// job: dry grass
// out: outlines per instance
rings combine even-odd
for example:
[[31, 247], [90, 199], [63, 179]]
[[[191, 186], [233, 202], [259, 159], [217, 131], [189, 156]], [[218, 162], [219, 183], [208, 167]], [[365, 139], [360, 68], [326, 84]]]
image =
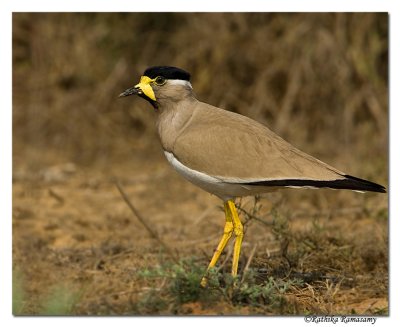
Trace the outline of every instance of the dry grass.
[[[351, 174], [387, 185], [388, 129], [387, 92], [388, 16], [384, 14], [183, 14], [99, 14], [43, 14], [13, 13], [13, 216], [14, 314], [250, 314], [287, 315], [313, 313], [324, 314], [388, 314], [388, 248], [387, 199], [386, 195], [360, 194], [343, 191], [287, 191], [262, 197], [255, 205], [251, 198], [240, 201], [246, 229], [240, 272], [250, 263], [241, 287], [235, 290], [229, 277], [230, 259], [215, 274], [214, 288], [205, 291], [195, 287], [223, 229], [223, 214], [218, 208], [220, 201], [183, 181], [169, 168], [162, 157], [154, 127], [154, 113], [142, 99], [117, 100], [116, 96], [124, 89], [133, 85], [147, 66], [165, 64], [185, 68], [193, 74], [192, 84], [200, 100], [244, 114], [264, 123], [299, 148]], [[114, 176], [120, 180], [133, 204], [180, 260], [173, 262], [128, 209], [114, 185]]]
[[[365, 156], [374, 161], [374, 166], [385, 167], [387, 154], [387, 14], [122, 14], [16, 14], [13, 19], [13, 91], [14, 157], [32, 148], [59, 152], [68, 159], [78, 163], [90, 164], [94, 161], [109, 161], [108, 156], [117, 155], [132, 159], [125, 149], [139, 147], [144, 148], [155, 142], [153, 113], [141, 99], [127, 101], [117, 100], [116, 96], [127, 87], [133, 85], [146, 67], [158, 64], [169, 64], [185, 68], [192, 73], [194, 87], [200, 99], [218, 106], [247, 115], [270, 126], [273, 130], [302, 148], [331, 161], [340, 157], [342, 167], [353, 169], [351, 155], [356, 147], [361, 162]], [[372, 176], [371, 167], [360, 173], [367, 177]], [[366, 138], [371, 140], [366, 147]]]

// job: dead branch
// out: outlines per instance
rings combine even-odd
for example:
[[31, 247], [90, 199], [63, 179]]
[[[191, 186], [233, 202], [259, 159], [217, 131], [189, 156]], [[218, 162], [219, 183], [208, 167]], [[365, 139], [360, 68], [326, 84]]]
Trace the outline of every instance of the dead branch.
[[153, 238], [163, 247], [172, 259], [176, 262], [178, 262], [178, 260], [176, 256], [170, 248], [157, 234], [146, 222], [146, 221], [139, 212], [133, 205], [126, 194], [118, 180], [117, 181], [116, 179], [115, 184], [121, 195], [123, 199], [126, 203], [132, 212], [137, 218], [142, 225], [143, 225], [150, 235]]

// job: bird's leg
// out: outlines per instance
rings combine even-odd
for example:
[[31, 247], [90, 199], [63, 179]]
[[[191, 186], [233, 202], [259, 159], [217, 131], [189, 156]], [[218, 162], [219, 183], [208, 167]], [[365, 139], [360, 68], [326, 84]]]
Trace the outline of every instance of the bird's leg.
[[[222, 237], [216, 249], [208, 267], [207, 271], [211, 268], [215, 266], [221, 254], [225, 248], [229, 240], [232, 236], [234, 230], [234, 226], [231, 213], [232, 211], [229, 206], [229, 201], [224, 203], [225, 218], [226, 220], [224, 228], [224, 232]], [[203, 277], [201, 281], [201, 286], [205, 287], [207, 283], [207, 278]]]
[[227, 203], [229, 209], [231, 214], [233, 225], [233, 230], [235, 234], [236, 238], [235, 241], [233, 254], [232, 269], [232, 276], [236, 276], [237, 275], [238, 265], [243, 237], [244, 235], [243, 230], [243, 226], [240, 220], [236, 209], [235, 204], [231, 199]]

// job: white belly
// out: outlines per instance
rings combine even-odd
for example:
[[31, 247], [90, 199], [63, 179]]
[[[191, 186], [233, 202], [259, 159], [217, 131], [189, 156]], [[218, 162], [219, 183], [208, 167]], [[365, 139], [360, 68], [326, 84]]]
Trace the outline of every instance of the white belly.
[[[259, 193], [266, 188], [262, 187], [252, 186], [247, 186], [236, 183], [229, 183], [225, 182], [220, 178], [208, 175], [202, 172], [194, 170], [184, 165], [170, 152], [164, 151], [165, 156], [169, 162], [179, 174], [192, 183], [208, 192], [213, 194], [219, 197], [225, 201], [238, 197], [250, 195]], [[269, 188], [268, 192], [269, 191], [273, 191], [273, 188]]]

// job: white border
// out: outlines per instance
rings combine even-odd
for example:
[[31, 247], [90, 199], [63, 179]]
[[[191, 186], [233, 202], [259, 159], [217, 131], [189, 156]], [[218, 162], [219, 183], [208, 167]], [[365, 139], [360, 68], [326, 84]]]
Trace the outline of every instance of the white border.
[[[399, 284], [399, 263], [397, 251], [400, 247], [400, 238], [396, 234], [400, 231], [399, 170], [399, 129], [400, 124], [399, 119], [400, 104], [399, 100], [400, 72], [399, 62], [400, 58], [400, 38], [399, 31], [400, 13], [398, 0], [323, 0], [297, 0], [265, 1], [255, 0], [239, 1], [235, 3], [224, 1], [217, 2], [208, 0], [196, 1], [168, 0], [135, 1], [121, 0], [106, 1], [96, 0], [72, 0], [65, 2], [46, 0], [1, 0], [0, 5], [1, 42], [0, 55], [1, 88], [0, 133], [1, 151], [0, 180], [2, 217], [0, 231], [1, 249], [0, 258], [1, 262], [0, 276], [1, 280], [0, 303], [0, 318], [4, 326], [29, 324], [31, 326], [50, 326], [56, 323], [66, 326], [73, 322], [69, 319], [51, 318], [12, 318], [11, 313], [11, 177], [11, 16], [12, 11], [20, 12], [61, 11], [101, 11], [105, 12], [140, 11], [251, 11], [282, 12], [286, 11], [295, 12], [319, 12], [340, 11], [373, 12], [377, 11], [390, 13], [390, 82], [391, 86], [390, 103], [390, 139], [390, 163], [392, 168], [390, 174], [390, 192], [391, 196], [390, 209], [390, 237], [391, 243], [390, 282], [390, 318], [379, 318], [377, 324], [387, 326], [392, 325], [394, 320], [400, 321]], [[232, 318], [217, 318], [198, 319], [182, 318], [119, 318], [115, 320], [95, 318], [74, 319], [73, 324], [96, 324], [96, 326], [108, 326], [111, 322], [129, 326], [133, 324], [160, 323], [168, 325], [179, 326], [190, 324], [200, 326], [207, 324], [216, 324], [243, 325], [245, 318]], [[252, 325], [269, 326], [282, 323], [284, 318], [261, 318], [249, 318]], [[289, 323], [305, 324], [302, 318], [292, 318]]]
[[162, 12], [167, 11], [173, 12], [198, 11], [202, 12], [215, 11], [230, 11], [247, 12], [251, 11], [280, 12], [288, 11], [291, 12], [321, 12], [338, 11], [373, 12], [380, 11], [385, 12], [389, 11], [393, 12], [396, 6], [396, 0], [365, 0], [361, 3], [356, 0], [324, 0], [323, 2], [319, 0], [305, 0], [301, 1], [295, 0], [269, 1], [250, 0], [237, 2], [214, 1], [210, 0], [196, 1], [188, 1], [174, 0], [164, 1], [160, 0], [146, 1], [136, 1], [116, 0], [110, 1], [88, 0], [84, 1], [78, 0], [71, 0], [67, 2], [57, 2], [49, 0], [38, 0], [34, 1], [26, 0], [2, 0], [2, 7], [11, 11], [25, 11], [29, 12], [54, 11], [69, 11], [92, 12], [100, 11], [109, 12], [154, 11]]

